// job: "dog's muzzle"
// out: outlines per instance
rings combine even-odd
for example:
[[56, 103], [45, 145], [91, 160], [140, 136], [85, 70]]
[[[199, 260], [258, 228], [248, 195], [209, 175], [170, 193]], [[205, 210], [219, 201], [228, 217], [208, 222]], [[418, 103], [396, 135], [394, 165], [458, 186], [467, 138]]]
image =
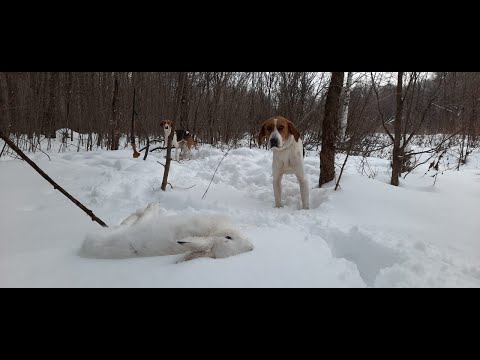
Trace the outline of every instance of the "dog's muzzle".
[[278, 147], [279, 143], [278, 139], [277, 138], [273, 138], [271, 139], [270, 140], [270, 146], [271, 148], [276, 147]]

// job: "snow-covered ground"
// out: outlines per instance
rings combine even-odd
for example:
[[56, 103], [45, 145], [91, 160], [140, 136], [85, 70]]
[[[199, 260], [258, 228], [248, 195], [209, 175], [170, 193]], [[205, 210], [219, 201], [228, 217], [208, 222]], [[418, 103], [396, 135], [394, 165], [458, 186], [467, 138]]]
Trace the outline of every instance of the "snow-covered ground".
[[[369, 158], [369, 171], [376, 173], [375, 179], [360, 175], [357, 170], [359, 158], [351, 158], [342, 179], [340, 191], [333, 191], [333, 183], [321, 189], [316, 188], [319, 175], [319, 157], [313, 150], [306, 155], [305, 164], [310, 183], [311, 210], [301, 210], [299, 187], [293, 175], [285, 175], [283, 181], [284, 208], [274, 209], [271, 170], [272, 152], [262, 149], [239, 148], [230, 150], [220, 166], [206, 196], [202, 199], [214, 172], [226, 151], [205, 146], [193, 152], [192, 160], [172, 163], [167, 192], [159, 190], [163, 174], [164, 152], [151, 154], [146, 161], [132, 158], [132, 150], [76, 152], [74, 148], [66, 152], [50, 151], [51, 162], [41, 151], [29, 155], [43, 170], [111, 227], [117, 226], [128, 216], [152, 203], [158, 203], [159, 215], [227, 215], [254, 246], [254, 250], [223, 259], [201, 258], [179, 263], [176, 256], [137, 257], [122, 259], [96, 259], [79, 256], [79, 250], [85, 238], [104, 230], [40, 176], [25, 162], [7, 157], [0, 158], [0, 287], [479, 287], [480, 281], [480, 155], [475, 153], [460, 171], [448, 171], [438, 176], [436, 185], [431, 177], [424, 175], [428, 164], [414, 171], [397, 188], [389, 185], [389, 160]], [[339, 156], [338, 163], [343, 163], [343, 156]]]

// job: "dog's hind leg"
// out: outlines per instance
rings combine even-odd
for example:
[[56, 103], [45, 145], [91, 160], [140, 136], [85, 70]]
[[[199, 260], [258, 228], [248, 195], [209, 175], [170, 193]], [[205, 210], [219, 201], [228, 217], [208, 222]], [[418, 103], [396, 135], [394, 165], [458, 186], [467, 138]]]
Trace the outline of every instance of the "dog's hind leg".
[[299, 183], [301, 196], [303, 209], [309, 209], [309, 194], [308, 179], [303, 175], [296, 175], [297, 179]]
[[281, 185], [283, 174], [279, 173], [281, 174], [276, 174], [274, 175], [273, 184], [274, 193], [275, 201], [275, 205], [277, 208], [282, 207], [282, 200], [281, 202], [282, 192]]

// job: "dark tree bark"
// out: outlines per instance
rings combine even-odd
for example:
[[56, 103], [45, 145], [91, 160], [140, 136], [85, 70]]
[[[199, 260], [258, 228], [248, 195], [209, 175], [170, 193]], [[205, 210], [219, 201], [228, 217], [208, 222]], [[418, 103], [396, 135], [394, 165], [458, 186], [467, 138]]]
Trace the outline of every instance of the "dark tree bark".
[[133, 158], [138, 158], [140, 155], [136, 148], [135, 137], [135, 114], [136, 116], [135, 107], [135, 101], [136, 89], [134, 88], [133, 96], [132, 115], [131, 135], [131, 144], [133, 151]]
[[336, 137], [338, 126], [338, 116], [340, 105], [340, 101], [344, 77], [344, 72], [332, 72], [332, 76], [327, 95], [325, 106], [325, 113], [322, 128], [322, 143], [320, 157], [320, 170], [319, 187], [333, 180], [335, 176], [335, 166], [334, 162], [335, 158], [335, 149]]
[[44, 119], [44, 135], [48, 138], [56, 138], [56, 87], [58, 80], [58, 72], [51, 72], [48, 82], [49, 95], [48, 96], [48, 104], [45, 112]]
[[8, 92], [7, 79], [7, 74], [4, 72], [0, 72], [0, 130], [4, 130], [11, 124], [10, 113]]
[[[168, 181], [169, 170], [171, 161], [171, 148], [173, 137], [175, 133], [175, 124], [177, 121], [179, 116], [184, 87], [185, 85], [187, 73], [185, 72], [179, 72], [179, 84], [177, 90], [177, 98], [174, 117], [174, 121], [171, 130], [171, 132], [168, 138], [167, 145], [166, 163], [165, 166], [163, 179], [161, 187], [162, 191], [166, 191], [166, 188]], [[180, 149], [176, 149], [177, 152]]]
[[15, 84], [16, 86], [15, 77], [15, 73], [11, 73], [7, 72], [3, 74], [5, 74], [7, 87], [8, 97], [7, 98], [11, 124], [12, 122], [14, 125], [17, 121], [16, 113], [16, 97]]
[[394, 142], [392, 162], [392, 168], [391, 185], [398, 186], [399, 184], [399, 178], [401, 174], [402, 164], [401, 134], [402, 128], [403, 102], [403, 72], [398, 72], [398, 76], [396, 92], [396, 111], [394, 123]]
[[112, 109], [111, 132], [111, 143], [110, 150], [118, 150], [119, 148], [120, 129], [119, 129], [118, 106], [118, 101], [119, 83], [118, 74], [119, 73], [115, 72], [114, 77], [114, 87], [113, 92], [112, 105], [111, 109]]
[[[72, 72], [68, 72], [67, 75], [67, 85], [65, 97], [65, 103], [66, 101], [65, 108], [65, 121], [67, 129], [70, 127], [69, 121], [70, 119], [70, 110], [72, 94], [73, 84], [73, 79]], [[73, 131], [71, 131], [71, 141], [73, 141]]]

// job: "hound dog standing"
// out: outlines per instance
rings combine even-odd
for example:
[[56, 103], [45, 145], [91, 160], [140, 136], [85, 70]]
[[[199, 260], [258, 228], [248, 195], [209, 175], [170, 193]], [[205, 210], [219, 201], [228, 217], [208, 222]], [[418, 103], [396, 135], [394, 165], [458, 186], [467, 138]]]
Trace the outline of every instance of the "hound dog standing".
[[[192, 148], [195, 144], [192, 134], [185, 130], [175, 130], [175, 132], [172, 141], [172, 145], [175, 149], [175, 160], [179, 160], [180, 153], [185, 154], [186, 153], [190, 155]], [[171, 133], [173, 121], [169, 120], [163, 120], [160, 124], [164, 130], [165, 138], [165, 146], [167, 146], [167, 141], [168, 137]]]
[[295, 127], [292, 122], [280, 116], [274, 116], [265, 121], [263, 124], [258, 137], [258, 142], [261, 147], [264, 138], [266, 138], [269, 146], [273, 152], [272, 172], [273, 176], [273, 187], [276, 207], [282, 207], [281, 194], [282, 194], [281, 183], [284, 174], [295, 174], [299, 183], [303, 209], [309, 209], [309, 193], [308, 182], [304, 172], [304, 152], [303, 145], [299, 132]]

